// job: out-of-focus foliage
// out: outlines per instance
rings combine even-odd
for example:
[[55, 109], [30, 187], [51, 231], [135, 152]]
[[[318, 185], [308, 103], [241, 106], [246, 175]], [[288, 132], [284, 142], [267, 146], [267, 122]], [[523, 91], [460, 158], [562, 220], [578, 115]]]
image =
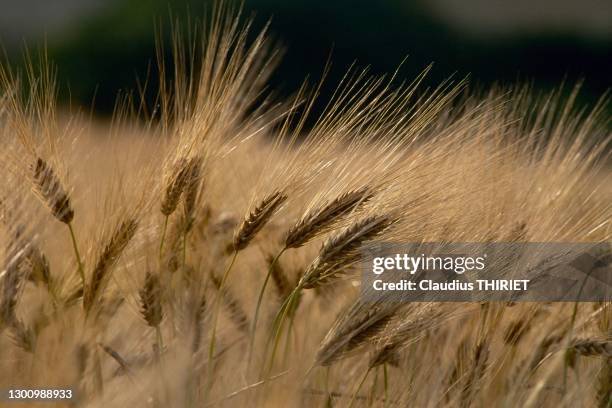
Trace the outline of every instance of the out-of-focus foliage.
[[[369, 65], [374, 73], [393, 72], [406, 56], [399, 78], [412, 78], [432, 61], [436, 65], [428, 81], [435, 84], [453, 74], [461, 77], [469, 73], [474, 82], [486, 85], [496, 81], [507, 83], [518, 79], [532, 81], [537, 88], [548, 89], [565, 79], [570, 82], [585, 78], [584, 102], [592, 102], [610, 87], [609, 74], [611, 69], [612, 38], [589, 39], [570, 32], [521, 33], [505, 36], [490, 36], [464, 32], [435, 17], [423, 2], [398, 0], [376, 2], [361, 0], [246, 0], [244, 6], [244, 18], [255, 15], [255, 26], [261, 27], [272, 17], [271, 32], [287, 50], [272, 85], [286, 94], [293, 92], [308, 74], [318, 79], [328, 59], [333, 62], [329, 82], [334, 83], [343, 75], [350, 64]], [[150, 64], [155, 60], [155, 42], [152, 32], [158, 27], [168, 43], [170, 30], [170, 14], [184, 26], [203, 15], [212, 3], [202, 1], [132, 0], [119, 1], [79, 20], [58, 35], [51, 36], [48, 41], [51, 59], [58, 64], [60, 79], [64, 87], [63, 98], [70, 96], [72, 103], [89, 105], [95, 97], [96, 107], [101, 112], [110, 112], [120, 89], [135, 89], [136, 78], [155, 78], [155, 73], [148, 74]], [[323, 94], [329, 94], [332, 88], [323, 87]]]

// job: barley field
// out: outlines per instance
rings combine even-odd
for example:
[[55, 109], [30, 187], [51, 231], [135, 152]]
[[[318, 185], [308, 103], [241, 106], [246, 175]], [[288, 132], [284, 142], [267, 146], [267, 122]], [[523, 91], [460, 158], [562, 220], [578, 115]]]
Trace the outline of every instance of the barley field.
[[575, 103], [580, 86], [540, 95], [526, 86], [499, 87], [483, 92], [472, 91], [468, 79], [452, 78], [433, 89], [420, 85], [428, 70], [411, 82], [397, 83], [393, 74], [377, 78], [356, 67], [348, 72], [324, 111], [314, 114], [318, 83], [305, 84], [290, 100], [277, 100], [266, 86], [279, 56], [264, 32], [256, 36], [231, 13], [219, 7], [202, 28], [202, 40], [187, 46], [176, 40], [173, 65], [163, 64], [160, 90], [154, 110], [141, 103], [138, 92], [119, 101], [112, 123], [57, 106], [53, 63], [34, 64], [23, 74], [0, 67], [1, 190], [0, 195], [0, 389], [73, 389], [72, 401], [14, 406], [129, 407], [296, 407], [612, 407], [612, 307], [610, 303], [370, 303], [360, 301], [359, 248], [367, 242], [610, 242], [612, 238], [612, 177], [608, 99], [585, 110]]

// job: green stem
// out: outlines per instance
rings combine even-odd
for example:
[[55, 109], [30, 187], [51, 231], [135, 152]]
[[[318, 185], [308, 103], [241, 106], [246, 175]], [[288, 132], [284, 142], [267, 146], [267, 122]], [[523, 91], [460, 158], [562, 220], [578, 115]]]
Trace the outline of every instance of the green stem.
[[356, 397], [361, 389], [366, 380], [368, 375], [371, 370], [371, 367], [369, 367], [359, 384], [351, 399], [350, 403], [348, 406], [348, 408], [352, 408], [352, 407], [354, 404]]
[[294, 300], [298, 295], [302, 287], [297, 286], [287, 298], [277, 313], [273, 323], [272, 331], [272, 335], [269, 339], [266, 346], [266, 355], [264, 359], [264, 364], [261, 376], [261, 378], [266, 378], [266, 368], [267, 352], [270, 341], [273, 341], [273, 345], [271, 355], [269, 361], [269, 368], [271, 371], [282, 332], [283, 324], [288, 312], [292, 306]]
[[72, 223], [68, 223], [67, 225], [69, 229], [74, 250], [76, 259], [77, 260], [78, 270], [81, 280], [83, 288], [84, 290], [85, 288], [85, 277], [83, 265], [79, 251]]
[[216, 330], [219, 312], [220, 305], [220, 301], [222, 297], [222, 292], [224, 288], [226, 281], [238, 255], [238, 251], [234, 249], [233, 255], [230, 262], [226, 268], [223, 275], [221, 282], [218, 289], [218, 293], [214, 303], [213, 314], [212, 326], [211, 331], [211, 339], [209, 347], [208, 357], [209, 373], [207, 381], [207, 391], [212, 384], [212, 373], [213, 361], [215, 346], [216, 334]]
[[252, 359], [252, 355], [254, 347], [255, 337], [257, 324], [259, 316], [260, 309], [263, 299], [266, 288], [268, 283], [271, 276], [272, 271], [277, 261], [287, 248], [285, 247], [275, 256], [270, 264], [265, 278], [262, 286], [260, 290], [256, 307], [250, 333], [251, 338], [250, 339], [248, 358], [247, 367], [247, 372], [249, 371]]
[[286, 338], [285, 337], [285, 342], [283, 358], [282, 360], [283, 364], [287, 361], [289, 351], [290, 347], [291, 338], [293, 328], [294, 318], [292, 309], [294, 308], [294, 303], [292, 303], [291, 308], [289, 312], [289, 321]]

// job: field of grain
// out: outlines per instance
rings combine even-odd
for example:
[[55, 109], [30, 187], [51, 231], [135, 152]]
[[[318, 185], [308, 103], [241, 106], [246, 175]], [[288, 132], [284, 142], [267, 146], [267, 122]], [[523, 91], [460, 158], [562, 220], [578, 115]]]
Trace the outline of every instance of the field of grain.
[[78, 399], [58, 406], [99, 407], [317, 406], [436, 407], [612, 407], [612, 308], [610, 303], [438, 303], [372, 304], [359, 301], [359, 246], [369, 242], [486, 242], [610, 242], [612, 235], [612, 178], [607, 100], [584, 111], [573, 105], [579, 86], [562, 98], [563, 90], [542, 96], [520, 86], [474, 93], [466, 80], [450, 80], [431, 90], [419, 86], [426, 72], [411, 83], [397, 84], [392, 75], [378, 79], [357, 68], [348, 73], [326, 110], [314, 119], [310, 108], [317, 95], [317, 84], [306, 85], [289, 101], [277, 101], [264, 91], [278, 56], [264, 34], [248, 42], [247, 29], [233, 22], [235, 17], [220, 9], [210, 17], [202, 42], [193, 48], [176, 45], [174, 65], [161, 70], [175, 74], [162, 84], [157, 106], [151, 113], [134, 98], [120, 102], [112, 125], [55, 106], [54, 74], [48, 63], [20, 76], [5, 66], [0, 69], [1, 205], [0, 330], [0, 388], [72, 388]]

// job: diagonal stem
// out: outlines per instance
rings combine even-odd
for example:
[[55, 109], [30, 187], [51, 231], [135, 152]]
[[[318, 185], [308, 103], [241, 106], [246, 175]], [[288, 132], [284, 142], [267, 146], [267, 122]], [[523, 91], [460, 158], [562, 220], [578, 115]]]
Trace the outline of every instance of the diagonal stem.
[[85, 277], [83, 265], [79, 251], [72, 223], [68, 223], [67, 225], [69, 229], [72, 243], [75, 254], [76, 260], [77, 260], [78, 270], [83, 288], [84, 291], [85, 287]]
[[267, 273], [262, 286], [260, 290], [257, 303], [253, 320], [251, 328], [249, 349], [247, 367], [247, 371], [248, 373], [251, 364], [255, 338], [257, 324], [260, 310], [266, 288], [272, 273], [273, 268], [280, 257], [285, 251], [288, 248], [284, 247], [273, 259], [269, 266]]

